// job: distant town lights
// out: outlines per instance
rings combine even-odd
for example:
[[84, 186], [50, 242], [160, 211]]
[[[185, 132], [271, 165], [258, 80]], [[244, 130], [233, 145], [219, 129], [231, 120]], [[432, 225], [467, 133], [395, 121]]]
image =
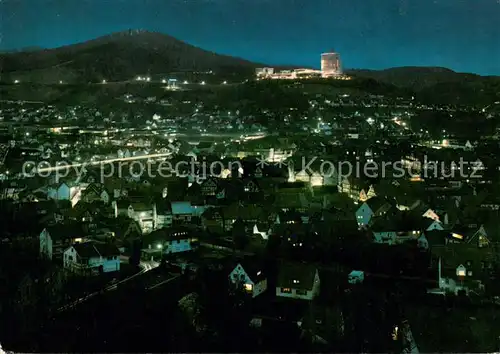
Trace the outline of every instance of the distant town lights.
[[226, 85], [227, 83], [227, 81], [224, 81], [223, 84]]
[[162, 83], [165, 84], [166, 82], [166, 80], [164, 79], [162, 79]]
[[18, 80], [14, 80], [15, 85], [16, 84], [20, 83], [20, 81]]
[[206, 84], [204, 80], [203, 82], [202, 80], [201, 85], [205, 85]]
[[186, 81], [182, 82], [186, 85], [188, 84], [188, 81]]
[[149, 77], [147, 77], [146, 80], [148, 82], [150, 82], [151, 78]]
[[157, 247], [157, 249], [162, 249], [163, 248], [162, 244], [158, 244]]
[[102, 84], [106, 84], [107, 82], [104, 78], [102, 81]]

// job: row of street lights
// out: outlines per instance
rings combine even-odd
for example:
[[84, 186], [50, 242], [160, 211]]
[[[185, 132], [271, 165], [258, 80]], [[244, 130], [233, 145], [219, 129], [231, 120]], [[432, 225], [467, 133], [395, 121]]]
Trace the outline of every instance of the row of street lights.
[[[143, 77], [139, 76], [134, 80], [139, 81], [151, 82], [151, 78], [149, 77]], [[21, 81], [17, 79], [12, 82], [15, 84], [19, 84], [20, 82]], [[104, 79], [100, 82], [103, 84], [106, 84], [107, 82], [108, 81]], [[206, 85], [206, 82], [201, 80], [200, 85]], [[226, 81], [224, 81], [220, 84], [226, 85], [229, 83]], [[183, 84], [186, 85], [190, 83], [188, 81], [184, 81]], [[167, 80], [163, 79], [162, 82], [163, 84], [167, 83]], [[65, 83], [61, 80], [60, 79], [59, 84], [63, 84]]]

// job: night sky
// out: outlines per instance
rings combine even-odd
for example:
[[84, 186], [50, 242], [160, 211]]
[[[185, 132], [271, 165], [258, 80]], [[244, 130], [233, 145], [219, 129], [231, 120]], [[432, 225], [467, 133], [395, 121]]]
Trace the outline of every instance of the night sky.
[[460, 72], [471, 72], [488, 75], [500, 75], [500, 0], [0, 0], [0, 50], [37, 46], [48, 48], [79, 42], [126, 29], [144, 29], [161, 32], [206, 49], [269, 64], [290, 64], [319, 67], [320, 52], [334, 49], [340, 53], [345, 67], [377, 69], [399, 66], [444, 66]]

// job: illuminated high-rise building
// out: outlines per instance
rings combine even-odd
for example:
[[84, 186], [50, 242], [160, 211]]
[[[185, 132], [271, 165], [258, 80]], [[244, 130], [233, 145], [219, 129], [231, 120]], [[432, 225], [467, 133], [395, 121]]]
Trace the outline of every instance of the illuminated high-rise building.
[[340, 75], [342, 74], [341, 63], [339, 54], [334, 52], [324, 53], [321, 56], [321, 71], [323, 77], [327, 77]]
[[267, 77], [274, 74], [274, 68], [266, 67], [262, 68], [257, 68], [256, 71], [256, 76], [259, 77]]

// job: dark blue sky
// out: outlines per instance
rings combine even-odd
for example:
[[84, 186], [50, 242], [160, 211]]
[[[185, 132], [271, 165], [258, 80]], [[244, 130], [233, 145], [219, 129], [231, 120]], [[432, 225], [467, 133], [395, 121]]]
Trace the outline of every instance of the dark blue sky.
[[0, 50], [31, 46], [54, 47], [82, 41], [106, 34], [131, 28], [139, 28], [162, 32], [203, 48], [270, 64], [289, 64], [319, 66], [320, 53], [333, 48], [340, 53], [345, 67], [377, 69], [398, 66], [443, 66], [458, 71], [500, 76], [500, 0], [4, 0], [0, 0]]

